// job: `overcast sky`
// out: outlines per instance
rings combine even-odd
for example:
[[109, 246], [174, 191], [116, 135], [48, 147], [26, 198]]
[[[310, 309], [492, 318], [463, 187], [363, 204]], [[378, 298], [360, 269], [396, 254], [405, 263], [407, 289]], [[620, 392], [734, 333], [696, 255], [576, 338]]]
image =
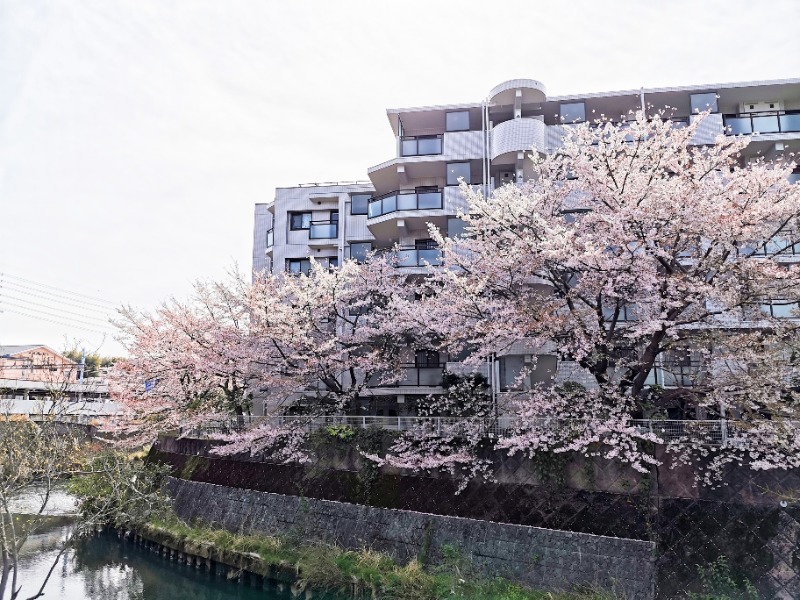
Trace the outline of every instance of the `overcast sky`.
[[[366, 168], [392, 157], [395, 148], [385, 108], [481, 100], [495, 84], [517, 77], [540, 79], [550, 95], [647, 87], [800, 77], [800, 2], [673, 1], [466, 2], [414, 1], [316, 2], [160, 0], [96, 1], [0, 0], [0, 273], [0, 344], [43, 343], [61, 349], [65, 339], [80, 340], [91, 350], [101, 345], [104, 315], [120, 302], [151, 308], [169, 296], [185, 297], [195, 278], [220, 278], [234, 264], [251, 269], [253, 203], [271, 200], [274, 188], [303, 182], [366, 179]], [[100, 350], [108, 355], [121, 352], [109, 334]]]

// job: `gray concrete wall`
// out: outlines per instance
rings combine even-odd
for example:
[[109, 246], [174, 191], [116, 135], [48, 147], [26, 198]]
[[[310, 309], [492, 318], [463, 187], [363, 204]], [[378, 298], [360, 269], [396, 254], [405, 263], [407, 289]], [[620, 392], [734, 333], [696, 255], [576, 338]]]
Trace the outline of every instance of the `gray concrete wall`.
[[369, 547], [386, 552], [402, 562], [420, 556], [433, 563], [441, 559], [443, 547], [450, 546], [471, 559], [473, 565], [487, 576], [502, 576], [537, 588], [558, 589], [577, 584], [595, 584], [615, 589], [630, 599], [649, 599], [654, 597], [655, 581], [654, 546], [652, 542], [626, 539], [390, 509], [254, 491], [171, 478], [166, 483], [177, 513], [182, 518], [216, 524], [234, 532], [276, 534], [297, 534], [303, 538], [332, 542], [351, 549]]

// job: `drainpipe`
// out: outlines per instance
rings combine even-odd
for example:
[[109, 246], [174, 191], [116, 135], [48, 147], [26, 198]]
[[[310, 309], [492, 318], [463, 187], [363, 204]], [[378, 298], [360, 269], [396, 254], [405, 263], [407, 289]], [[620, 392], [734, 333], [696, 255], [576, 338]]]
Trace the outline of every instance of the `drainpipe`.
[[347, 207], [352, 203], [346, 199], [343, 203], [343, 211], [340, 213], [339, 222], [341, 229], [338, 244], [339, 265], [341, 266], [344, 261], [344, 246], [346, 238], [346, 231], [348, 216], [351, 214]]
[[487, 196], [487, 171], [486, 167], [487, 145], [487, 126], [485, 110], [486, 103], [484, 100], [481, 104], [481, 121], [482, 143], [483, 148], [482, 167], [482, 177], [484, 196]]
[[484, 155], [483, 159], [484, 167], [484, 180], [483, 184], [484, 190], [484, 194], [487, 198], [490, 193], [490, 174], [491, 170], [490, 157], [490, 137], [491, 137], [489, 116], [488, 109], [488, 98], [482, 104], [482, 117], [484, 134], [483, 147]]
[[645, 96], [643, 87], [641, 88], [640, 89], [640, 97], [641, 109], [643, 114], [646, 118], [646, 111]]

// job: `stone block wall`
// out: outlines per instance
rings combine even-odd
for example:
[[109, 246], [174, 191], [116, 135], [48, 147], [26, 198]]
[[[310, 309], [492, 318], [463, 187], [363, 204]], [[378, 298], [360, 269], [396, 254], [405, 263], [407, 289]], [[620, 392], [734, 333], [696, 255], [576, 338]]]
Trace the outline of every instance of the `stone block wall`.
[[331, 542], [353, 550], [367, 547], [387, 552], [403, 563], [418, 556], [427, 562], [439, 562], [445, 547], [451, 547], [468, 558], [479, 571], [488, 576], [502, 576], [537, 588], [558, 589], [577, 584], [595, 584], [614, 589], [633, 600], [653, 598], [655, 593], [655, 544], [648, 541], [617, 538], [534, 527], [391, 509], [235, 488], [170, 477], [166, 487], [173, 498], [176, 512], [184, 519], [198, 519], [219, 525], [234, 532], [276, 534], [300, 534], [303, 538]]
[[627, 467], [596, 458], [564, 457], [540, 463], [517, 455], [512, 457], [496, 455], [495, 481], [473, 481], [458, 495], [456, 482], [445, 474], [427, 475], [383, 469], [367, 469], [354, 449], [329, 446], [316, 462], [305, 465], [268, 463], [251, 456], [219, 457], [210, 452], [214, 444], [207, 441], [163, 439], [151, 452], [150, 458], [170, 465], [175, 477], [231, 488], [418, 513], [584, 534], [652, 541], [656, 543], [656, 597], [664, 600], [717, 592], [707, 585], [709, 569], [722, 558], [726, 561], [741, 593], [748, 584], [756, 587], [760, 598], [787, 600], [800, 597], [800, 501], [800, 470], [761, 472], [733, 465], [725, 472], [724, 485], [714, 488], [693, 485], [694, 474], [688, 466], [660, 467], [644, 478]]

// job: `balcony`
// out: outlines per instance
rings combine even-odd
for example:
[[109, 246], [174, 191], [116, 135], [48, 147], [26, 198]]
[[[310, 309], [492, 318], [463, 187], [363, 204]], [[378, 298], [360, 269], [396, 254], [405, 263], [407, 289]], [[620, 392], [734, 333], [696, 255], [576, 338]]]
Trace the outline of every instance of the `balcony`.
[[405, 136], [400, 139], [400, 157], [418, 156], [438, 155], [443, 153], [443, 136], [440, 134], [436, 135], [414, 136]]
[[443, 205], [443, 197], [441, 189], [436, 191], [423, 192], [407, 191], [398, 191], [392, 192], [381, 197], [371, 199], [368, 206], [368, 219], [375, 218], [398, 211], [430, 210], [435, 209], [442, 209]]
[[413, 364], [401, 364], [401, 379], [390, 383], [381, 383], [381, 375], [373, 376], [368, 383], [368, 387], [437, 387], [442, 386], [444, 370], [444, 365], [417, 366]]
[[338, 221], [312, 221], [309, 228], [309, 240], [325, 240], [338, 238]]
[[490, 157], [493, 161], [502, 156], [507, 159], [511, 156], [516, 157], [516, 152], [529, 152], [533, 150], [545, 152], [547, 138], [546, 134], [547, 128], [542, 120], [535, 118], [517, 118], [497, 124], [491, 131]]
[[753, 113], [745, 115], [731, 116], [724, 116], [725, 135], [747, 135], [757, 133], [761, 134], [774, 133], [800, 132], [800, 111], [788, 113], [772, 111], [767, 113]]
[[433, 266], [440, 266], [442, 263], [442, 251], [437, 248], [424, 249], [412, 248], [399, 248], [399, 249], [388, 252], [385, 255], [390, 262], [397, 268], [409, 268]]

